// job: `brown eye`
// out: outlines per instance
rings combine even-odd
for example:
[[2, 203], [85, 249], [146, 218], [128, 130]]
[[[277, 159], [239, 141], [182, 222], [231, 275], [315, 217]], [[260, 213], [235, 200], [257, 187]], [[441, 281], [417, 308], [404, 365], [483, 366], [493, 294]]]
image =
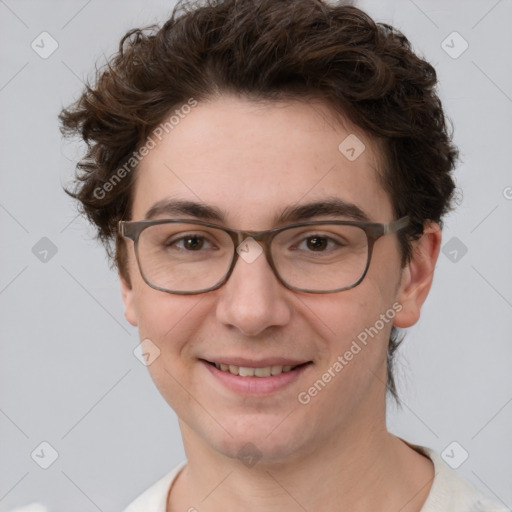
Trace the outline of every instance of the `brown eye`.
[[327, 239], [324, 237], [312, 237], [308, 239], [307, 245], [311, 250], [316, 251], [325, 249], [325, 248], [327, 244]]
[[183, 239], [185, 248], [194, 250], [202, 248], [202, 247], [204, 243], [203, 239], [196, 236], [192, 236], [194, 237], [181, 238]]

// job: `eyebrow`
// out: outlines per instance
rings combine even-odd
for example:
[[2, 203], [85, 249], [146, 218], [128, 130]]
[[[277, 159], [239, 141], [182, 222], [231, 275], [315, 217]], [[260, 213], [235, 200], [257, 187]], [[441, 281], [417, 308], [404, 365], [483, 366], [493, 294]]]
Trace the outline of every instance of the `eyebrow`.
[[[327, 197], [324, 199], [303, 204], [287, 206], [279, 213], [274, 216], [272, 224], [276, 225], [304, 221], [319, 216], [329, 216], [342, 217], [354, 220], [366, 222], [370, 221], [369, 216], [360, 208], [353, 203], [349, 203], [337, 197]], [[226, 223], [226, 214], [217, 207], [200, 202], [176, 199], [176, 200], [164, 199], [154, 204], [146, 213], [145, 219], [150, 220], [162, 216], [170, 217], [177, 216], [186, 216], [211, 222]]]

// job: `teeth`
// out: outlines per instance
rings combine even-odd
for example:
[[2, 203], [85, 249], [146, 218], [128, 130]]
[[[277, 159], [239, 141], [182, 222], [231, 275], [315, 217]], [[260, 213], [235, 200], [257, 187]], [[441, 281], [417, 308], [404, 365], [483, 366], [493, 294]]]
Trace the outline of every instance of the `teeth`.
[[[255, 368], [243, 367], [239, 367], [238, 370], [238, 375], [242, 376], [243, 377], [247, 377], [254, 376], [255, 372]], [[230, 372], [233, 373], [231, 365], [230, 366]]]
[[283, 369], [282, 366], [272, 366], [271, 369], [271, 373], [272, 375], [276, 375], [281, 373]]
[[283, 366], [279, 365], [256, 368], [248, 367], [240, 367], [233, 365], [228, 365], [220, 363], [215, 363], [216, 368], [222, 371], [228, 372], [232, 374], [237, 375], [244, 377], [267, 377], [281, 374], [282, 373], [291, 371], [294, 367], [290, 365]]
[[265, 367], [261, 368], [256, 368], [254, 371], [254, 375], [257, 377], [267, 377], [271, 376], [271, 367]]

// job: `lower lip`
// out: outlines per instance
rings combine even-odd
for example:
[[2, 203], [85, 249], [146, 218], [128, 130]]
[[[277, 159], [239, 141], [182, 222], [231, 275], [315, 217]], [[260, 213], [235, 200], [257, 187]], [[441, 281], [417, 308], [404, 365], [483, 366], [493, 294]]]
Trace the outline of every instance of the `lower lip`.
[[268, 377], [241, 377], [228, 372], [217, 369], [215, 366], [203, 361], [201, 361], [215, 378], [219, 380], [223, 385], [229, 389], [239, 393], [243, 393], [252, 395], [259, 394], [270, 394], [274, 392], [279, 391], [296, 381], [311, 364], [304, 364], [291, 371]]

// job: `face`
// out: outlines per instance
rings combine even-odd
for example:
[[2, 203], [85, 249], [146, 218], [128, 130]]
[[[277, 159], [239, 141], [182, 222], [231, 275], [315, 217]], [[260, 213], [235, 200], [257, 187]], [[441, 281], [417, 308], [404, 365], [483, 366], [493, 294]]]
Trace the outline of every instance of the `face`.
[[[185, 441], [233, 458], [250, 442], [265, 461], [294, 460], [336, 441], [341, 433], [359, 435], [384, 420], [387, 342], [392, 325], [406, 326], [416, 321], [420, 301], [413, 293], [415, 272], [400, 266], [400, 253], [396, 235], [386, 235], [376, 242], [369, 271], [361, 284], [343, 292], [320, 294], [293, 291], [283, 286], [274, 275], [264, 255], [249, 263], [240, 258], [227, 282], [217, 290], [195, 295], [177, 295], [152, 289], [142, 279], [135, 260], [132, 240], [126, 240], [131, 287], [122, 281], [126, 318], [140, 329], [140, 339], [151, 339], [161, 353], [148, 368], [157, 387], [179, 417]], [[274, 228], [273, 219], [286, 208], [335, 197], [359, 208], [373, 222], [393, 221], [391, 201], [378, 182], [378, 152], [367, 135], [346, 121], [342, 125], [330, 119], [326, 105], [294, 102], [261, 104], [225, 95], [210, 102], [197, 104], [140, 163], [134, 193], [133, 220], [144, 220], [149, 209], [162, 200], [186, 200], [208, 204], [224, 213], [223, 226], [244, 230], [264, 230]], [[278, 374], [268, 377], [237, 377], [214, 367], [211, 363], [257, 368], [275, 366]], [[367, 148], [352, 162], [337, 148], [349, 134], [355, 134]], [[318, 215], [305, 220], [354, 220], [346, 215]], [[160, 213], [157, 218], [194, 218], [190, 215]], [[298, 367], [282, 374], [280, 366]], [[372, 326], [365, 345], [360, 341]], [[320, 378], [322, 384], [310, 390]]]

